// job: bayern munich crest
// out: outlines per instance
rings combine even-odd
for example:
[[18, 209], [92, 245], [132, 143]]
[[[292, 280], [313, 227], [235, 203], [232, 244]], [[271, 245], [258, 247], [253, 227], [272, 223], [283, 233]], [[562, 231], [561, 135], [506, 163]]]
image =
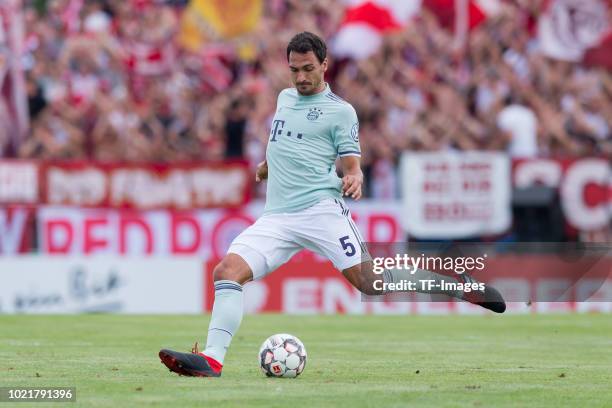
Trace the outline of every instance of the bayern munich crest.
[[306, 119], [313, 121], [317, 119], [323, 114], [321, 110], [320, 109], [315, 107], [316, 108], [310, 108], [310, 109], [306, 117], [308, 118]]

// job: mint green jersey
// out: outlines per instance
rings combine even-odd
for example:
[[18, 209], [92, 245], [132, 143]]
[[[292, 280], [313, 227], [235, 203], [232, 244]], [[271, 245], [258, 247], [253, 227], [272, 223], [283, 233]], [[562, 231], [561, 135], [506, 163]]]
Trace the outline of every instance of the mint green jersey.
[[357, 115], [353, 107], [348, 103], [332, 93], [327, 83], [325, 90], [315, 95], [301, 96], [294, 87], [281, 91], [278, 97], [276, 111], [272, 124], [266, 154], [268, 169], [267, 197], [264, 214], [295, 212], [309, 207], [326, 198], [341, 198], [341, 180], [336, 173], [335, 162], [338, 156], [361, 156], [360, 152]]

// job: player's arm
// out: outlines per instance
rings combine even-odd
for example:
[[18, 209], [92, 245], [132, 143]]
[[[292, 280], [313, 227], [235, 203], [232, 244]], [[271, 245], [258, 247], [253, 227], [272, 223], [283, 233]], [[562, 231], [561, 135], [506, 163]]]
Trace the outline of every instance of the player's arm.
[[255, 177], [256, 182], [259, 182], [268, 178], [268, 171], [267, 160], [264, 160], [258, 164], [256, 172], [256, 179]]
[[359, 142], [359, 125], [357, 115], [354, 109], [350, 105], [340, 112], [334, 130], [334, 142], [341, 160], [341, 165], [343, 174], [342, 183], [342, 191], [343, 195], [351, 197], [356, 200], [360, 199], [362, 195], [363, 174], [361, 170], [360, 163], [361, 150]]
[[342, 187], [343, 195], [352, 197], [353, 199], [358, 200], [361, 198], [362, 194], [363, 174], [360, 165], [360, 157], [356, 156], [346, 156], [341, 158], [341, 163], [344, 176], [342, 179]]

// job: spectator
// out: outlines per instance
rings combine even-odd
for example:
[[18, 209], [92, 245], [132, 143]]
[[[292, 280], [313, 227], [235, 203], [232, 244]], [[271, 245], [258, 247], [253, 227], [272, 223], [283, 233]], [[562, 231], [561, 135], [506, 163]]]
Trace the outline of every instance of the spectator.
[[536, 115], [529, 107], [514, 100], [510, 95], [506, 99], [504, 108], [497, 114], [497, 125], [499, 129], [503, 134], [505, 139], [509, 141], [508, 148], [509, 155], [514, 158], [529, 158], [538, 156], [537, 133], [538, 124]]
[[244, 157], [244, 143], [245, 131], [247, 124], [247, 116], [248, 110], [246, 102], [240, 99], [236, 99], [231, 102], [226, 116], [227, 118], [225, 124], [225, 138], [226, 142], [225, 157], [229, 159], [234, 158], [240, 158]]
[[20, 147], [20, 156], [28, 158], [57, 159], [79, 159], [84, 157], [84, 132], [79, 128], [71, 123], [61, 112], [63, 104], [57, 103], [40, 114], [38, 118], [32, 124], [32, 136]]
[[[49, 1], [47, 15], [26, 10], [26, 51], [25, 62], [32, 129], [18, 153], [26, 157], [90, 158], [99, 160], [174, 161], [209, 160], [244, 157], [254, 164], [263, 158], [277, 93], [290, 83], [285, 58], [286, 43], [296, 30], [311, 30], [331, 39], [344, 16], [342, 7], [330, 7], [327, 1], [276, 0], [263, 3], [266, 8], [256, 29], [242, 42], [209, 37], [201, 50], [181, 49], [177, 33], [185, 2], [99, 0], [86, 2], [57, 0]], [[503, 3], [502, 12], [471, 31], [465, 53], [453, 48], [453, 34], [440, 27], [436, 18], [425, 10], [402, 31], [385, 37], [377, 54], [367, 60], [333, 60], [327, 78], [336, 93], [347, 98], [356, 108], [362, 127], [363, 165], [383, 188], [368, 190], [379, 197], [393, 195], [396, 164], [402, 150], [507, 150], [513, 156], [585, 154], [612, 155], [612, 74], [604, 70], [587, 69], [578, 65], [550, 60], [540, 55], [533, 28], [542, 2], [517, 1]], [[0, 149], [8, 143], [5, 129], [0, 130]], [[504, 103], [509, 97], [521, 103]]]
[[46, 108], [47, 104], [46, 100], [45, 100], [42, 88], [31, 76], [28, 76], [26, 80], [26, 89], [28, 100], [28, 109], [31, 120], [35, 120], [38, 116], [40, 112]]

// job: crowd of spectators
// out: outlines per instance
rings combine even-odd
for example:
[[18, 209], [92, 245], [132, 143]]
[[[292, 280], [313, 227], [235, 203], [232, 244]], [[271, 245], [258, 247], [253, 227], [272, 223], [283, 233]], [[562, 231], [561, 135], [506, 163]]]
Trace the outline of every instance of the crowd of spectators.
[[[254, 53], [248, 59], [240, 54], [241, 41], [210, 38], [200, 50], [186, 50], [178, 40], [184, 2], [144, 0], [101, 0], [77, 2], [70, 0], [50, 0], [29, 4], [25, 11], [26, 53], [24, 61], [32, 129], [14, 154], [24, 158], [170, 162], [247, 158], [254, 164], [263, 158], [277, 92], [290, 85], [285, 53], [287, 41], [298, 31], [309, 30], [331, 40], [342, 19], [344, 9], [325, 0], [268, 0], [256, 29], [247, 36]], [[534, 29], [540, 2], [517, 1], [504, 2], [502, 12], [473, 30], [463, 50], [453, 46], [453, 34], [440, 27], [436, 17], [423, 10], [404, 30], [386, 36], [377, 54], [365, 60], [335, 60], [331, 53], [328, 79], [335, 93], [350, 101], [358, 111], [364, 168], [368, 174], [370, 196], [387, 197], [395, 195], [395, 172], [401, 151], [478, 150], [506, 151], [513, 157], [581, 155], [602, 155], [612, 157], [612, 74], [605, 70], [549, 59], [541, 55]]]

